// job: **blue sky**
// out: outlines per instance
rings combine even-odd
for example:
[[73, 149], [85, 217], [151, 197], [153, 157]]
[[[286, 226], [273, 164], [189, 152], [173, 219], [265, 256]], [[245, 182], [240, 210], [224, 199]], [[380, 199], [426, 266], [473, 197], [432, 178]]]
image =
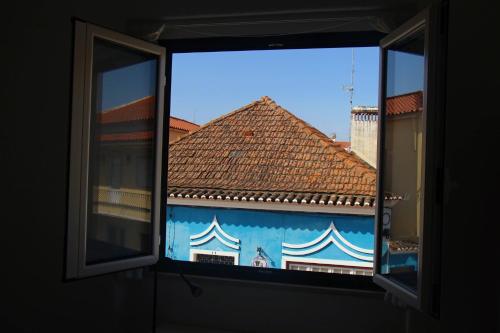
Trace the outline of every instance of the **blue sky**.
[[149, 60], [147, 61], [105, 72], [102, 77], [102, 84], [103, 88], [102, 95], [102, 102], [101, 109], [104, 110], [128, 103], [141, 98], [155, 94], [156, 86], [156, 78], [157, 64], [156, 60]]
[[386, 93], [388, 97], [413, 92], [419, 90], [423, 90], [424, 80], [424, 57], [421, 55], [390, 50], [387, 55], [387, 91]]
[[[349, 132], [349, 94], [342, 87], [351, 83], [352, 48], [338, 48], [332, 49], [285, 50], [261, 51], [184, 53], [173, 54], [172, 78], [171, 115], [201, 124], [241, 107], [265, 95], [269, 96], [286, 109], [330, 136], [335, 132], [339, 140], [348, 140]], [[150, 60], [103, 73], [102, 110], [121, 105], [154, 94], [156, 87], [156, 60]], [[388, 96], [419, 90], [423, 89], [423, 56], [399, 52], [388, 52]], [[355, 48], [355, 88], [353, 105], [377, 105], [378, 91], [379, 49], [375, 47]]]
[[[349, 130], [349, 95], [342, 87], [351, 83], [351, 66], [352, 48], [331, 49], [285, 50], [229, 52], [182, 53], [173, 55], [171, 109], [171, 115], [201, 124], [234, 110], [266, 95], [272, 98], [280, 105], [328, 135], [336, 132], [338, 140], [348, 140]], [[378, 97], [378, 83], [379, 49], [375, 47], [355, 48], [355, 91], [353, 101], [353, 105], [376, 105]]]

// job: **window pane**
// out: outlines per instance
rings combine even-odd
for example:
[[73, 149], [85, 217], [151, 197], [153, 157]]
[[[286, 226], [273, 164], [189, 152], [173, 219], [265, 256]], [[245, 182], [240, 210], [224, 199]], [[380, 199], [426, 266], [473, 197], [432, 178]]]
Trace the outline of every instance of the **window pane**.
[[93, 55], [91, 107], [91, 123], [89, 157], [89, 174], [87, 216], [86, 264], [91, 264], [152, 253], [152, 217], [151, 213], [154, 163], [154, 140], [155, 134], [157, 71], [158, 61], [155, 56], [126, 48], [101, 39], [96, 38], [94, 42]]
[[382, 266], [381, 272], [413, 290], [417, 290], [419, 232], [422, 219], [422, 174], [424, 150], [423, 143], [423, 111], [424, 71], [424, 30], [419, 30], [410, 37], [393, 45], [386, 50], [387, 60], [386, 72], [387, 80], [385, 102], [385, 132], [384, 167], [383, 174], [384, 204]]

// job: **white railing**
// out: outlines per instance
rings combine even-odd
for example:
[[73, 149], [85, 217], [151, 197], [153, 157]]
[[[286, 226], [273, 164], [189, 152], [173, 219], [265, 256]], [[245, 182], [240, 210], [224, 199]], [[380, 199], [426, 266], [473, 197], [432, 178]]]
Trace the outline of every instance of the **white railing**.
[[97, 199], [95, 203], [96, 212], [100, 214], [104, 214], [131, 219], [145, 221], [150, 221], [151, 202], [152, 202], [151, 192], [137, 189], [121, 188], [114, 188], [101, 186], [97, 188]]

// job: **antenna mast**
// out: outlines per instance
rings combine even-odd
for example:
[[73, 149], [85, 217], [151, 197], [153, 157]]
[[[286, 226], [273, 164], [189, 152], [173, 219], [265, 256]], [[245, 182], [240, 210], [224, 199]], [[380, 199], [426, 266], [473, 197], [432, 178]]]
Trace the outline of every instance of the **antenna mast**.
[[[349, 109], [350, 116], [350, 120], [352, 117], [353, 102], [354, 86], [355, 66], [355, 61], [354, 48], [352, 48], [352, 59], [351, 80], [351, 84], [349, 85], [345, 85], [343, 86], [343, 90], [348, 92], [349, 94], [349, 100], [350, 110]], [[349, 142], [351, 142], [351, 124], [349, 124]]]

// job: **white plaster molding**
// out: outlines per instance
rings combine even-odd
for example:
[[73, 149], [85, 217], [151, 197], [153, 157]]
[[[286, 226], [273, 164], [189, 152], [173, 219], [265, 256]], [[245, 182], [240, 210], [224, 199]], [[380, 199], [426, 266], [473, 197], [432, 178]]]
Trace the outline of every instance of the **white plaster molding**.
[[374, 252], [373, 250], [362, 248], [355, 245], [351, 243], [347, 240], [341, 235], [336, 227], [332, 221], [329, 227], [322, 235], [310, 242], [301, 244], [282, 243], [282, 246], [288, 248], [297, 249], [306, 248], [314, 245], [320, 242], [332, 231], [340, 240], [345, 245], [350, 248], [359, 252], [369, 254], [373, 254]]
[[223, 230], [220, 226], [217, 219], [215, 215], [214, 216], [213, 221], [207, 229], [200, 233], [199, 234], [191, 235], [190, 238], [192, 240], [204, 237], [206, 235], [215, 228], [221, 234], [226, 238], [232, 241], [233, 242], [238, 243], [241, 241], [240, 240], [236, 238], [229, 235], [225, 232]]
[[298, 212], [307, 212], [330, 213], [347, 215], [366, 216], [374, 216], [375, 212], [374, 208], [362, 206], [353, 206], [347, 207], [334, 205], [331, 201], [326, 205], [321, 205], [299, 204], [291, 205], [288, 199], [284, 199], [283, 203], [277, 202], [251, 202], [244, 197], [241, 198], [241, 201], [215, 200], [200, 200], [193, 198], [169, 198], [166, 205], [183, 206], [212, 207], [228, 208], [271, 211]]
[[298, 244], [284, 243], [283, 241], [282, 245], [283, 247], [295, 249], [300, 249], [309, 247], [315, 245], [320, 242], [326, 237], [330, 234], [331, 230], [330, 226], [324, 233], [317, 238], [307, 243]]
[[228, 242], [221, 237], [214, 231], [212, 231], [209, 235], [209, 236], [200, 240], [196, 241], [192, 241], [190, 242], [190, 246], [196, 246], [204, 244], [210, 241], [211, 239], [216, 238], [222, 243], [227, 246], [236, 250], [239, 250], [239, 245], [236, 245]]
[[306, 250], [299, 251], [287, 250], [286, 249], [282, 250], [283, 254], [295, 256], [302, 256], [317, 252], [321, 250], [327, 246], [331, 243], [335, 245], [343, 252], [351, 256], [360, 260], [369, 261], [373, 261], [372, 257], [357, 254], [353, 252], [346, 248], [330, 235], [326, 241], [319, 245]]
[[[282, 243], [283, 249], [281, 253], [294, 256], [303, 256], [320, 251], [331, 243], [338, 247], [341, 251], [355, 258], [366, 261], [373, 261], [373, 257], [361, 255], [350, 250], [351, 249], [362, 253], [373, 254], [373, 250], [363, 248], [356, 246], [345, 239], [338, 231], [333, 222], [330, 225], [324, 233], [317, 238], [307, 243], [298, 244]], [[331, 234], [333, 232], [338, 237], [343, 244], [336, 240]], [[321, 243], [329, 234], [330, 236], [327, 240]], [[306, 249], [304, 250], [291, 250], [289, 249]]]
[[339, 232], [335, 226], [333, 222], [332, 222], [330, 226], [330, 227], [334, 233], [340, 240], [342, 242], [347, 246], [359, 252], [370, 254], [374, 254], [374, 251], [372, 250], [363, 248], [356, 246], [345, 239]]
[[[191, 235], [190, 238], [193, 241], [190, 241], [190, 246], [198, 246], [204, 244], [208, 242], [214, 238], [217, 238], [220, 242], [228, 247], [232, 248], [239, 251], [239, 244], [240, 240], [227, 234], [228, 233], [224, 232], [218, 223], [215, 214], [213, 220], [209, 227], [202, 232], [194, 235]], [[222, 238], [219, 233], [225, 238], [237, 244], [233, 244]]]

